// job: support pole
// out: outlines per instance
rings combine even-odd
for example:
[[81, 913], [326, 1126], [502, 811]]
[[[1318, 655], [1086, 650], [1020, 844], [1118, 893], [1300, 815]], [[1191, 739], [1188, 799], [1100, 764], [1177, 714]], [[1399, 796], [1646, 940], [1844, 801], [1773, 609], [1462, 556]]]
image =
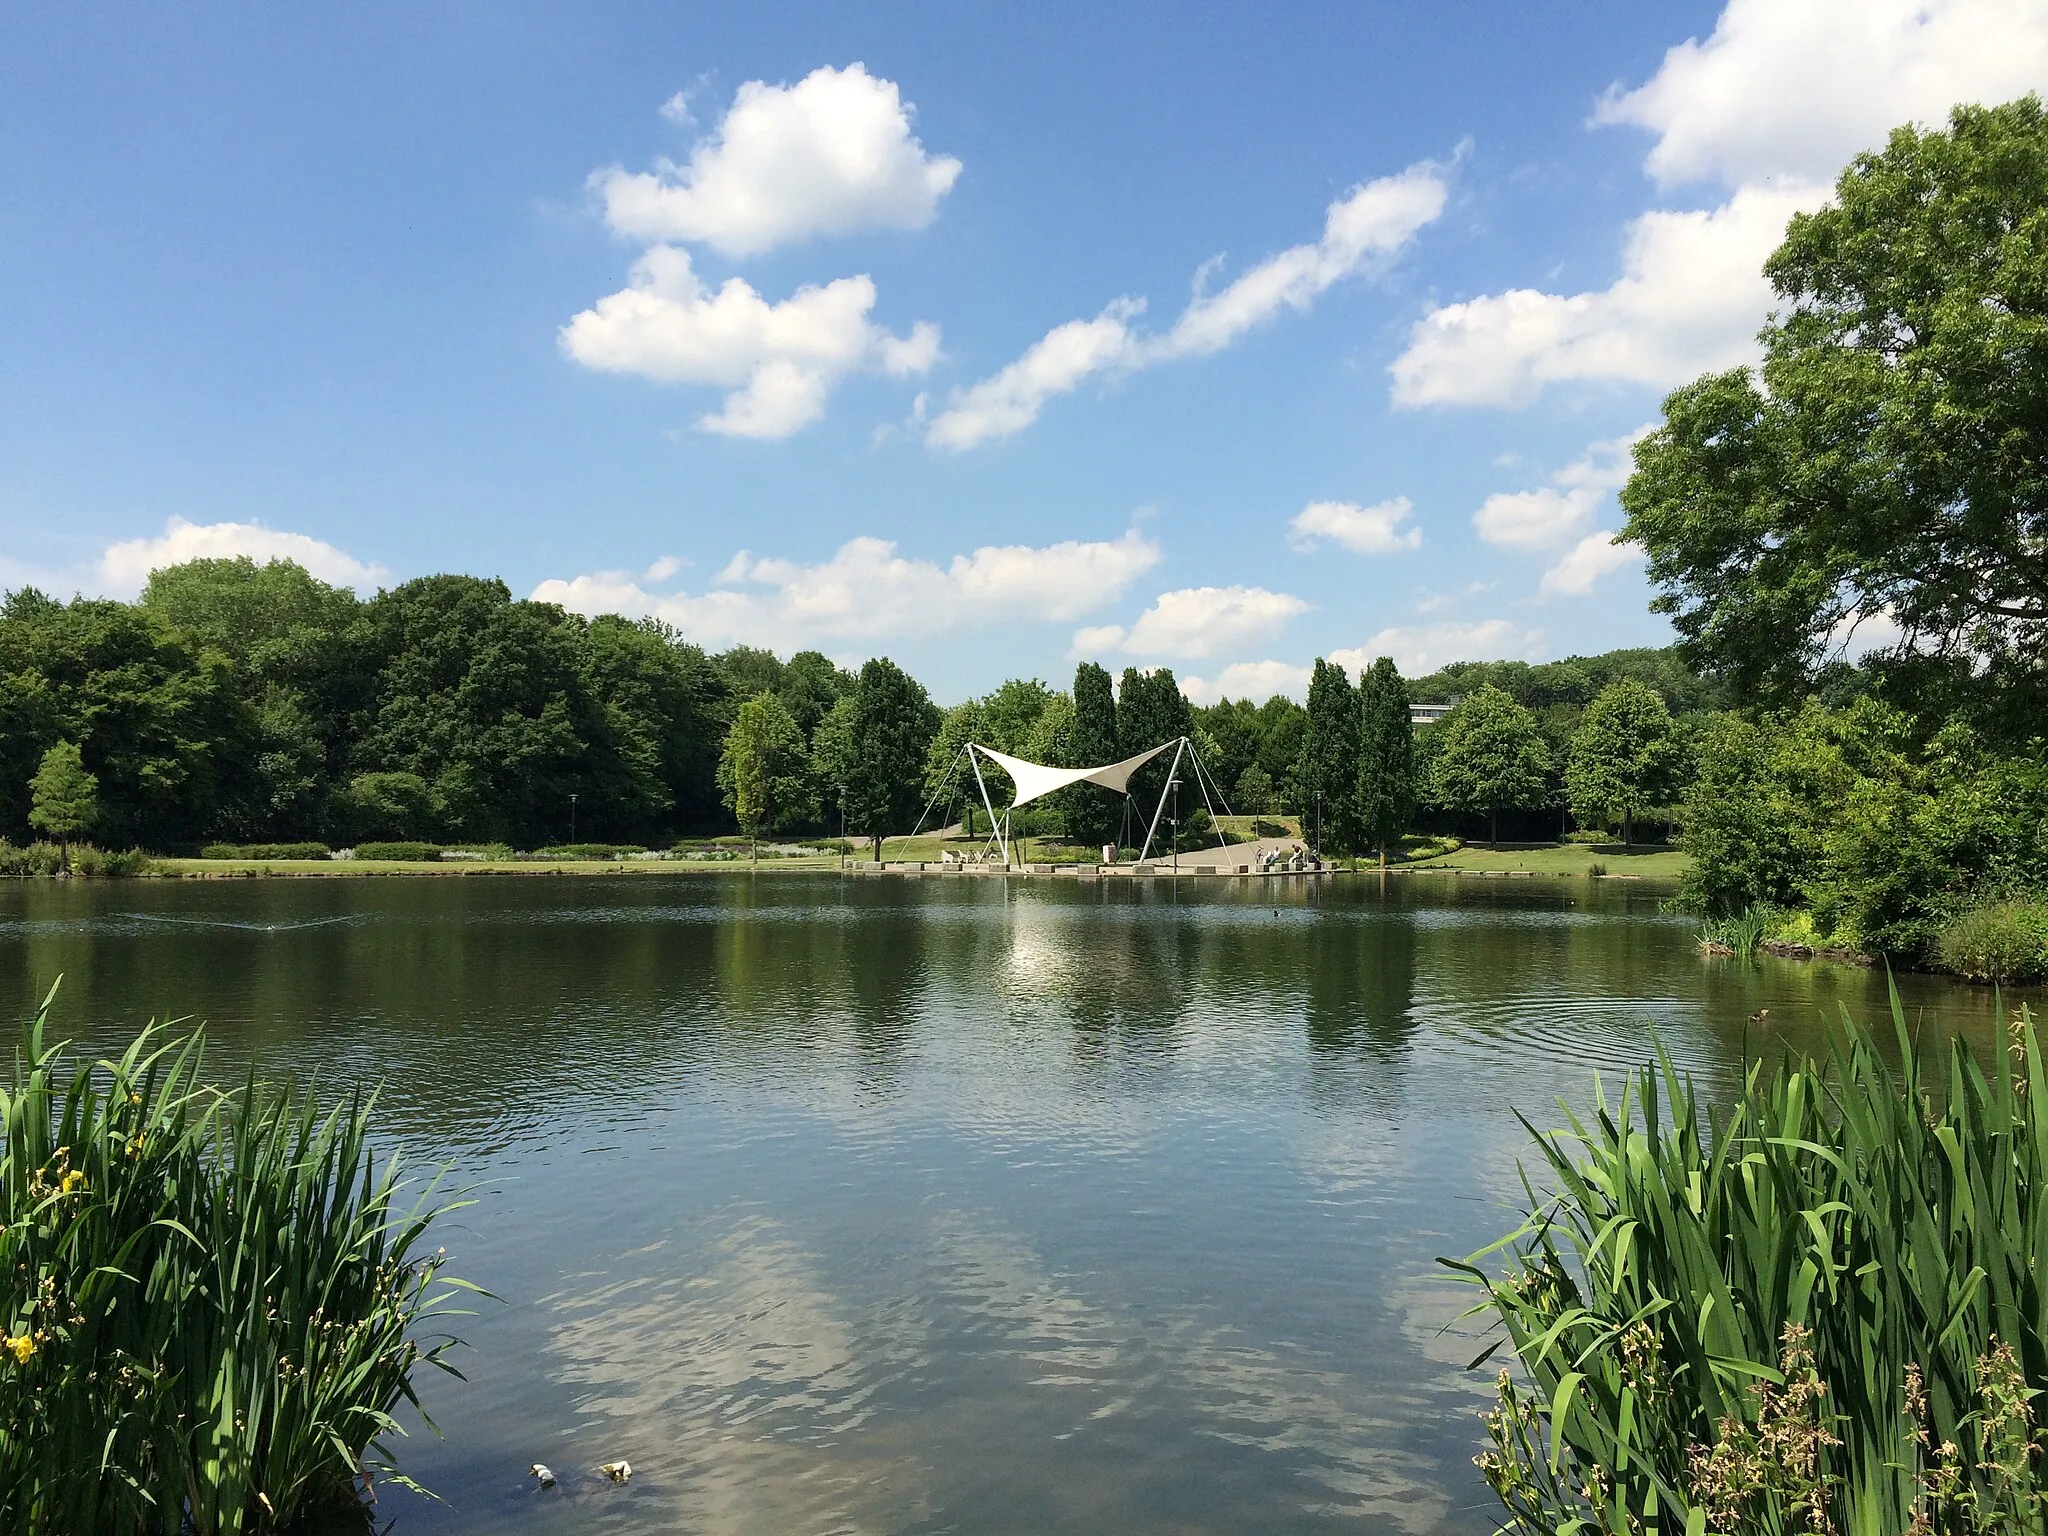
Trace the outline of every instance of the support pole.
[[952, 784], [957, 773], [960, 754], [967, 750], [964, 746], [956, 755], [938, 789], [928, 802], [912, 834], [913, 838], [920, 833], [925, 820]]
[[[1214, 804], [1210, 799], [1208, 781], [1210, 777], [1190, 741], [1189, 748], [1190, 759], [1194, 765], [1198, 786], [1202, 791], [1205, 805], [1212, 819], [1212, 828], [1217, 834], [1219, 848], [1227, 848], [1228, 845], [1216, 816]], [[1220, 784], [1217, 788], [1217, 798], [1223, 799]], [[1224, 798], [1226, 813], [1229, 803]]]
[[998, 841], [1002, 853], [1005, 870], [1010, 867], [1010, 856], [1005, 825], [997, 818], [992, 806], [975, 751], [975, 745], [970, 743], [966, 748], [984, 803], [990, 817], [992, 834]]
[[1177, 774], [1183, 751], [1188, 745], [1188, 739], [1184, 736], [1177, 741], [1175, 754], [1170, 767], [1166, 784], [1163, 788], [1143, 846], [1138, 864], [1143, 865], [1159, 821], [1165, 809], [1168, 790]]

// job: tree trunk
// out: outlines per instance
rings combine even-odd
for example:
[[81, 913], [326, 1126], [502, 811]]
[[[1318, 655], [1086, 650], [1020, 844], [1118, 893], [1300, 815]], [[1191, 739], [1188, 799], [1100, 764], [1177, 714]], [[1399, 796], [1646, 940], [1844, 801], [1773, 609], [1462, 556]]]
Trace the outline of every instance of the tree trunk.
[[1625, 807], [1624, 812], [1623, 843], [1625, 851], [1632, 843], [1632, 811]]
[[1383, 838], [1379, 844], [1379, 866], [1383, 872], [1388, 867], [1388, 848], [1387, 841]]
[[872, 837], [874, 860], [878, 865], [882, 859], [883, 836], [875, 833]]
[[1497, 851], [1497, 810], [1489, 810], [1489, 846]]

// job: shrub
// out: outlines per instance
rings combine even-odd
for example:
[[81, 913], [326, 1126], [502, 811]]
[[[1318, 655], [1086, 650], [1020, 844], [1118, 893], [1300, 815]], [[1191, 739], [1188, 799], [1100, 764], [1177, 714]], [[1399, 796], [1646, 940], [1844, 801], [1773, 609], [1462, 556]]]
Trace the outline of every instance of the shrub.
[[2048, 975], [2048, 907], [2036, 901], [2010, 900], [1986, 904], [1964, 914], [1939, 932], [1935, 951], [1942, 967], [1973, 979], [2000, 982], [2033, 980]]
[[259, 843], [239, 845], [218, 843], [204, 845], [199, 857], [210, 860], [241, 859], [266, 860], [317, 860], [330, 858], [332, 852], [327, 844], [320, 842], [300, 842], [296, 843]]
[[[1788, 1056], [1775, 1071], [1753, 1070], [1732, 1112], [1704, 1111], [1667, 1059], [1633, 1080], [1616, 1108], [1596, 1093], [1594, 1117], [1536, 1141], [1556, 1194], [1531, 1193], [1526, 1223], [1492, 1248], [1451, 1265], [1482, 1286], [1526, 1377], [1501, 1372], [1482, 1469], [1518, 1532], [1853, 1532], [2038, 1532], [2048, 1515], [2030, 1399], [2048, 1380], [2048, 1320], [2040, 1279], [2048, 1270], [2048, 1087], [2033, 1021], [2023, 1010], [1987, 1075], [1955, 1039], [1940, 1093], [1926, 1086], [1895, 990], [1896, 1074], [1868, 1034], [1846, 1022], [1827, 1063]], [[1504, 1249], [1505, 1276], [1479, 1267]]]
[[[139, 850], [105, 851], [88, 844], [74, 844], [70, 851], [70, 867], [75, 874], [102, 877], [127, 877], [146, 873], [152, 866], [152, 860]], [[38, 842], [22, 847], [0, 839], [0, 879], [56, 875], [62, 867], [62, 851], [58, 843]]]
[[5, 1102], [0, 1183], [0, 1527], [39, 1536], [272, 1530], [355, 1494], [352, 1482], [365, 1463], [388, 1468], [387, 1437], [402, 1431], [391, 1413], [404, 1400], [418, 1406], [412, 1377], [421, 1364], [445, 1368], [454, 1340], [420, 1332], [459, 1293], [423, 1243], [430, 1224], [454, 1205], [435, 1206], [432, 1182], [407, 1209], [398, 1163], [377, 1164], [367, 1139], [372, 1100], [357, 1096], [330, 1110], [286, 1086], [222, 1094], [202, 1086], [203, 1038], [146, 1030], [117, 1061], [94, 1063], [44, 1043], [47, 1000], [17, 1057]]
[[357, 860], [377, 861], [438, 861], [441, 851], [439, 846], [431, 843], [407, 841], [358, 843], [352, 852]]
[[646, 851], [642, 845], [595, 843], [576, 843], [535, 849], [533, 856], [539, 858], [582, 860], [608, 860]]

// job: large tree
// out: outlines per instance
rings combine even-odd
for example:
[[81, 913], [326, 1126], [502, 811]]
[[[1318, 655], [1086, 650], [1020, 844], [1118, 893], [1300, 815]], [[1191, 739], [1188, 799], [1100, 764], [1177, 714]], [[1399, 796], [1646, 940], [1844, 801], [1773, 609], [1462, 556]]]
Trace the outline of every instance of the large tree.
[[1362, 675], [1358, 699], [1359, 731], [1357, 774], [1357, 812], [1367, 845], [1377, 848], [1382, 869], [1387, 865], [1389, 845], [1396, 843], [1407, 829], [1416, 805], [1416, 774], [1411, 704], [1405, 683], [1392, 659], [1380, 656]]
[[[1101, 766], [1118, 760], [1123, 755], [1118, 730], [1117, 708], [1110, 674], [1097, 663], [1083, 662], [1077, 666], [1073, 685], [1074, 719], [1069, 748], [1077, 766]], [[1070, 835], [1091, 844], [1106, 844], [1118, 838], [1123, 812], [1122, 802], [1108, 792], [1092, 786], [1077, 787], [1068, 818]]]
[[846, 814], [851, 826], [872, 840], [876, 860], [881, 858], [883, 837], [910, 831], [923, 805], [923, 779], [928, 750], [941, 718], [922, 686], [884, 657], [865, 662], [846, 701], [844, 756], [838, 767]]
[[1312, 830], [1319, 855], [1326, 842], [1344, 854], [1358, 851], [1360, 826], [1357, 811], [1359, 702], [1346, 668], [1316, 657], [1307, 697], [1307, 721], [1296, 776], [1303, 814], [1312, 817]]
[[1888, 670], [1912, 674], [1921, 692], [1941, 684], [2004, 708], [1982, 712], [2011, 728], [2036, 719], [2048, 672], [2048, 121], [2036, 96], [1998, 107], [1956, 107], [1945, 130], [1898, 129], [1881, 153], [1859, 155], [1837, 181], [1833, 203], [1795, 218], [1765, 270], [1783, 305], [1762, 333], [1763, 365], [1708, 375], [1669, 396], [1663, 425], [1636, 446], [1636, 471], [1623, 492], [1627, 536], [1647, 549], [1658, 609], [1671, 615], [1690, 656], [1754, 692], [1796, 692], [1860, 624], [1867, 639], [1897, 629]]
[[[1192, 732], [1193, 710], [1182, 694], [1170, 668], [1146, 669], [1126, 668], [1121, 677], [1117, 707], [1118, 758], [1128, 757]], [[1169, 749], [1138, 770], [1129, 781], [1128, 791], [1137, 812], [1139, 832], [1154, 819], [1174, 753]]]
[[1503, 809], [1529, 809], [1541, 804], [1548, 785], [1550, 760], [1534, 715], [1500, 688], [1485, 686], [1465, 698], [1438, 724], [1433, 756], [1433, 792], [1437, 801], [1451, 809], [1486, 815], [1489, 825], [1489, 841], [1497, 844], [1498, 813]]
[[1624, 847], [1632, 842], [1633, 816], [1656, 805], [1668, 805], [1675, 794], [1681, 753], [1668, 707], [1654, 691], [1639, 682], [1621, 681], [1606, 688], [1590, 703], [1571, 741], [1563, 779], [1572, 811], [1583, 820], [1621, 819]]
[[718, 769], [718, 781], [728, 808], [750, 840], [756, 840], [765, 832], [797, 824], [816, 816], [817, 802], [810, 776], [810, 760], [802, 730], [778, 695], [766, 690], [740, 706], [726, 738]]

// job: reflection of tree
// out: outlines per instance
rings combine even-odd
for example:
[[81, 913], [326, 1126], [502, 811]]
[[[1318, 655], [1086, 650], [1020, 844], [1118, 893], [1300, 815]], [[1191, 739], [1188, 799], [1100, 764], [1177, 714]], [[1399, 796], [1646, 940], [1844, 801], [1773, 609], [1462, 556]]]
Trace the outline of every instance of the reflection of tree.
[[1306, 1009], [1310, 1050], [1319, 1056], [1350, 1053], [1362, 1044], [1384, 1063], [1398, 1059], [1415, 1028], [1412, 1016], [1416, 934], [1411, 921], [1400, 911], [1330, 911], [1317, 926], [1308, 962]]

